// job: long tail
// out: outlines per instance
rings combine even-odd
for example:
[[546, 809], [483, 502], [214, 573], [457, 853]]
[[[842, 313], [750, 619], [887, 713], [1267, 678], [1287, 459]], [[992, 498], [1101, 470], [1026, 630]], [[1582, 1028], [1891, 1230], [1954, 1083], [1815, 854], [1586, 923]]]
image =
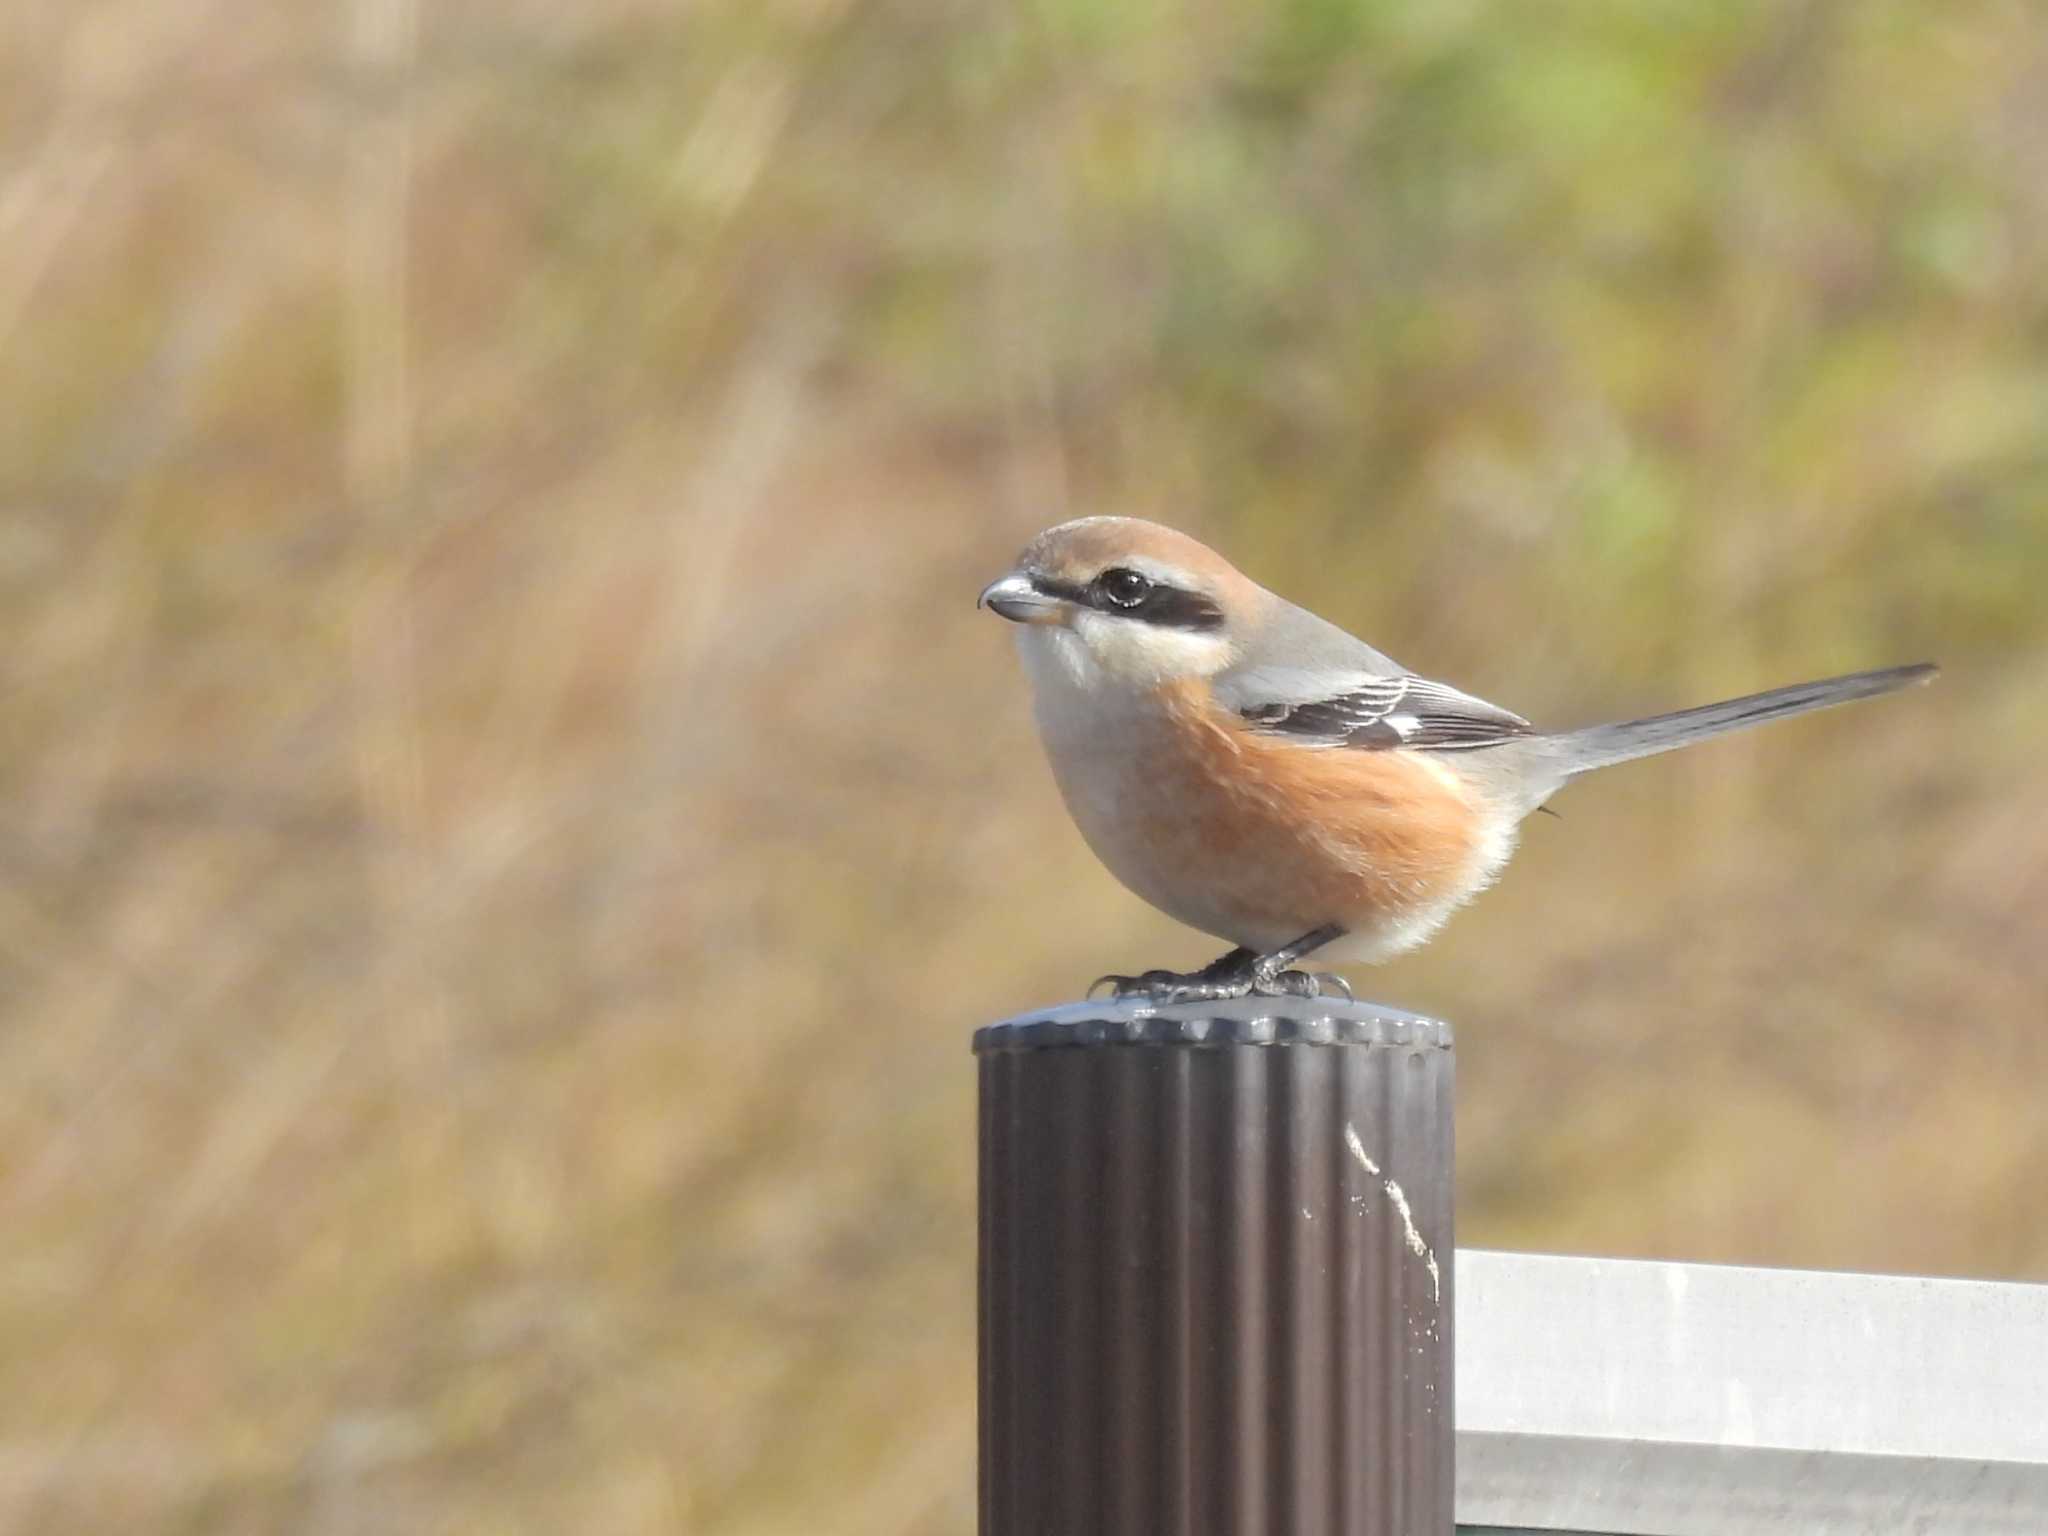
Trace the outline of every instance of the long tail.
[[1598, 768], [1683, 747], [1712, 736], [1811, 711], [1884, 694], [1931, 680], [1938, 672], [1936, 665], [1924, 663], [1869, 671], [1794, 685], [1745, 697], [1633, 721], [1595, 726], [1552, 736], [1552, 759], [1567, 777]]

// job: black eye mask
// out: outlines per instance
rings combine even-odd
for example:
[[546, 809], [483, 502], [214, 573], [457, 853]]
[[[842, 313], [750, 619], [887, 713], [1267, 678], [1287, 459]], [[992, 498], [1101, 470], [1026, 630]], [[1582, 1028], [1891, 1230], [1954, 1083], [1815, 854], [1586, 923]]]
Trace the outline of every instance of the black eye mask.
[[1195, 632], [1213, 631], [1223, 627], [1225, 617], [1216, 603], [1204, 594], [1175, 586], [1117, 566], [1084, 585], [1033, 573], [1032, 584], [1045, 594], [1114, 616], [1160, 627]]

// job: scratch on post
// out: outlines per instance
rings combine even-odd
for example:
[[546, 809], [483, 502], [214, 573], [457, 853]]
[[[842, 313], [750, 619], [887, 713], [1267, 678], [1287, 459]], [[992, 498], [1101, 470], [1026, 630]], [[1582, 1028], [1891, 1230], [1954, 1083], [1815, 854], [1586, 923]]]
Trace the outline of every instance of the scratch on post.
[[1438, 1261], [1421, 1236], [1415, 1224], [1410, 1204], [1398, 1181], [1386, 1176], [1366, 1152], [1354, 1126], [1347, 1121], [1344, 1133], [1346, 1144], [1355, 1158], [1368, 1173], [1380, 1181], [1384, 1192], [1398, 1214], [1403, 1225], [1407, 1245], [1413, 1254], [1424, 1261], [1432, 1284], [1433, 1299], [1441, 1303], [1441, 1279]]

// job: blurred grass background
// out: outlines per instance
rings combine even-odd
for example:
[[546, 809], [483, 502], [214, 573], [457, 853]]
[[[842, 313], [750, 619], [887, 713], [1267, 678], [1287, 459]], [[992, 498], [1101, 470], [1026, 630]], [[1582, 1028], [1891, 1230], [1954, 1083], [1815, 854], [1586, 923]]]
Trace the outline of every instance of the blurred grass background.
[[1462, 1037], [1460, 1236], [1474, 1244], [2048, 1278], [2048, 766], [2048, 18], [2029, 0], [1567, 0], [1527, 5], [1356, 0], [734, 0], [730, 3], [100, 0], [10, 10], [0, 40], [0, 1531], [959, 1533], [972, 1529], [971, 1027], [1121, 969], [1202, 962], [1214, 948], [1114, 888], [1069, 829], [1038, 754], [1007, 636], [972, 598], [1039, 526], [1110, 509], [1171, 520], [1417, 667], [1561, 725], [1930, 655], [1948, 667], [1938, 688], [1604, 776], [1534, 825], [1508, 878], [1425, 952], [1359, 978], [1360, 992], [1455, 1019]]

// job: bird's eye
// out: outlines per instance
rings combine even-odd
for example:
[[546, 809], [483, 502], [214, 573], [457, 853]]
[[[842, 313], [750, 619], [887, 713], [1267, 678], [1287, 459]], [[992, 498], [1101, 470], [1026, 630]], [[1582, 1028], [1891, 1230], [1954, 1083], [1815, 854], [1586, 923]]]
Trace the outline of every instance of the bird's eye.
[[1097, 586], [1113, 605], [1128, 609], [1141, 605], [1153, 590], [1153, 584], [1148, 578], [1129, 568], [1113, 567], [1103, 572], [1097, 579]]

